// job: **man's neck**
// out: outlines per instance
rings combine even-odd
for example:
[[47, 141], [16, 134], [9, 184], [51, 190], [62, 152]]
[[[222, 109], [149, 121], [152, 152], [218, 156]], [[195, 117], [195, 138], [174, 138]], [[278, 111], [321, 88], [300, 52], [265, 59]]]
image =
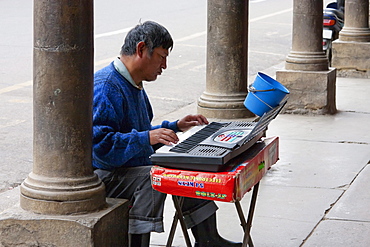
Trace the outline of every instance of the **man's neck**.
[[140, 77], [139, 79], [136, 72], [136, 68], [133, 65], [133, 59], [135, 59], [135, 57], [133, 56], [122, 56], [122, 54], [119, 58], [120, 60], [125, 66], [130, 74], [136, 85], [140, 86], [142, 83], [142, 81]]

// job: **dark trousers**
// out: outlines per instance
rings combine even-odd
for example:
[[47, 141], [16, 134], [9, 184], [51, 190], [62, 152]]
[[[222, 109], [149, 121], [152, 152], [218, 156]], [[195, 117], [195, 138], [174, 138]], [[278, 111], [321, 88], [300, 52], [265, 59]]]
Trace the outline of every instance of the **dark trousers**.
[[[113, 171], [109, 171], [98, 169], [94, 171], [104, 183], [106, 187], [107, 197], [130, 199], [131, 204], [131, 208], [129, 212], [129, 234], [143, 234], [151, 232], [163, 232], [163, 219], [164, 203], [167, 195], [157, 191], [152, 188], [151, 183], [150, 172], [151, 166], [140, 166], [138, 167], [123, 167]], [[218, 209], [215, 203], [212, 201], [193, 198], [184, 198], [184, 202], [182, 208], [187, 227], [190, 228], [198, 224], [206, 219], [214, 213]]]

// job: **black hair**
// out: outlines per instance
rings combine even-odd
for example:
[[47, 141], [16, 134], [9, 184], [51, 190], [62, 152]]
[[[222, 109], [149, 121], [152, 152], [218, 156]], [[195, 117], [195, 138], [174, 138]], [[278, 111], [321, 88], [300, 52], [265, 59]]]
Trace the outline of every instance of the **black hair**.
[[136, 50], [136, 46], [139, 42], [143, 41], [149, 50], [149, 54], [151, 55], [154, 49], [158, 47], [163, 47], [164, 49], [168, 49], [172, 50], [173, 46], [173, 40], [170, 34], [166, 28], [159, 24], [155, 22], [151, 21], [146, 21], [145, 23], [139, 24], [129, 31], [125, 38], [123, 46], [122, 46], [120, 54], [129, 56], [135, 54]]

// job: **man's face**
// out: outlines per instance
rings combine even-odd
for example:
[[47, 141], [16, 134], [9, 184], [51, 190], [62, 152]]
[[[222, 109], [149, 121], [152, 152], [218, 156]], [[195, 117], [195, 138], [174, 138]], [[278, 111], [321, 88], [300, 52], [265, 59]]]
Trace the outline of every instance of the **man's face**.
[[164, 49], [163, 47], [158, 47], [154, 49], [152, 54], [150, 56], [149, 52], [147, 48], [144, 50], [143, 62], [142, 67], [142, 72], [143, 80], [148, 81], [152, 81], [156, 80], [158, 75], [161, 75], [162, 71], [163, 70], [167, 68], [167, 57], [169, 53], [168, 49]]

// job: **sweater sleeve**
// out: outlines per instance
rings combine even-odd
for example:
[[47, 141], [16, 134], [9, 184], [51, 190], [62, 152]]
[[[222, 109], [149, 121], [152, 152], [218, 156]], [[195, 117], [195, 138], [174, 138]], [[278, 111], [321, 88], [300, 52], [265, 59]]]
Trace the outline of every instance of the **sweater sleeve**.
[[180, 131], [177, 126], [177, 124], [178, 120], [171, 122], [165, 120], [165, 121], [162, 122], [161, 125], [152, 126], [152, 129], [165, 128], [173, 130], [174, 132], [178, 132]]
[[129, 116], [125, 116], [124, 105], [125, 100], [122, 100], [123, 95], [119, 90], [109, 83], [102, 83], [95, 86], [93, 110], [93, 151], [94, 167], [111, 170], [117, 167], [126, 166], [135, 166], [149, 163], [149, 157], [154, 151], [150, 144], [148, 130], [144, 131], [139, 131], [133, 128], [126, 132], [122, 131], [123, 127], [123, 123], [127, 122]]

